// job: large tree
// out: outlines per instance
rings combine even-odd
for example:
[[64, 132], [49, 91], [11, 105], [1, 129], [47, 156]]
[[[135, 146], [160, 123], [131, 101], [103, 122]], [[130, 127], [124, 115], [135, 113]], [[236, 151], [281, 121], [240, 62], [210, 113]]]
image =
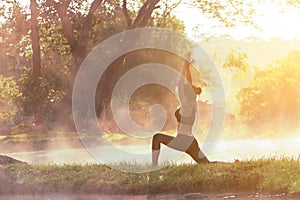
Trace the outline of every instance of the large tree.
[[[79, 67], [85, 58], [89, 51], [89, 50], [86, 44], [89, 42], [93, 26], [94, 15], [97, 11], [100, 12], [105, 6], [105, 4], [111, 3], [104, 0], [96, 0], [92, 1], [90, 7], [85, 14], [80, 13], [71, 8], [77, 7], [78, 8], [82, 7], [82, 2], [69, 0], [57, 2], [53, 0], [45, 0], [45, 5], [55, 10], [61, 22], [63, 32], [69, 43], [74, 60], [77, 67]], [[157, 8], [156, 5], [160, 0], [147, 0], [140, 9], [137, 16], [134, 20], [131, 19], [126, 6], [128, 1], [124, 0], [123, 3], [122, 9], [125, 18], [127, 22], [127, 29], [142, 27], [146, 26], [149, 20], [154, 9]], [[75, 19], [80, 21], [81, 24], [76, 28]], [[113, 6], [117, 6], [119, 2], [115, 1]], [[77, 18], [78, 14], [81, 15]]]
[[[161, 19], [163, 19], [170, 15], [173, 9], [181, 3], [183, 2], [180, 1], [172, 5], [164, 0], [146, 0], [142, 2], [137, 14], [132, 13], [132, 10], [128, 10], [127, 5], [128, 4], [127, 0], [123, 0], [121, 6], [119, 1], [114, 1], [96, 0], [92, 1], [89, 8], [85, 9], [85, 13], [78, 11], [82, 9], [85, 1], [69, 0], [62, 1], [44, 0], [44, 11], [50, 10], [56, 13], [61, 23], [63, 32], [68, 41], [76, 66], [79, 67], [89, 51], [87, 47], [88, 42], [91, 36], [93, 25], [94, 15], [100, 12], [109, 4], [110, 6], [121, 10], [126, 21], [125, 30], [143, 27], [152, 25], [149, 23], [154, 14], [154, 10], [160, 10], [161, 15]], [[246, 4], [241, 0], [228, 0], [224, 2], [214, 1], [193, 1], [192, 6], [197, 7], [203, 14], [211, 18], [217, 19], [222, 24], [228, 27], [236, 25], [239, 23], [254, 24], [251, 17], [254, 12], [252, 5], [250, 3]], [[156, 25], [159, 26], [163, 23], [159, 20]]]
[[[68, 1], [58, 2], [51, 0], [42, 1], [41, 7], [43, 19], [42, 26], [42, 30], [49, 35], [48, 30], [52, 27], [60, 32], [64, 35], [65, 39], [50, 37], [50, 40], [60, 45], [56, 45], [58, 53], [66, 55], [66, 52], [70, 52], [74, 61], [73, 76], [91, 49], [100, 42], [109, 37], [124, 30], [125, 30], [147, 26], [157, 26], [170, 28], [183, 33], [184, 27], [174, 16], [170, 15], [170, 11], [179, 4], [172, 4], [165, 2], [162, 9], [164, 12], [159, 12], [153, 13], [154, 10], [160, 8], [157, 4], [159, 1], [148, 0], [140, 4], [132, 5], [134, 6], [140, 6], [139, 12], [135, 12], [131, 6], [129, 6], [127, 1], [122, 1], [120, 6], [120, 1], [101, 1], [97, 0], [90, 2], [90, 7], [84, 7], [84, 1]], [[105, 84], [109, 86], [100, 88], [102, 95], [112, 90], [112, 82]], [[126, 55], [124, 55], [113, 65], [117, 66], [121, 66]], [[110, 100], [104, 95], [105, 98], [100, 97], [101, 101], [100, 106], [102, 106]], [[123, 69], [118, 69], [113, 72], [115, 77], [117, 77]], [[108, 77], [108, 81], [111, 79], [112, 73]], [[42, 40], [49, 40], [49, 37], [46, 37]], [[72, 78], [70, 78], [70, 85], [72, 85]], [[51, 30], [51, 34], [55, 36]], [[50, 46], [47, 48], [54, 48]], [[55, 63], [55, 59], [52, 59]]]

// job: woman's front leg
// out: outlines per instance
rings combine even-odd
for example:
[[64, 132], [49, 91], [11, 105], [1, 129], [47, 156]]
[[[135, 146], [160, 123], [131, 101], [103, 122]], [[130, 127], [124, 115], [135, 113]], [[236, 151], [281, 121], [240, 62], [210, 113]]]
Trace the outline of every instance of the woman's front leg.
[[158, 160], [160, 152], [160, 150], [152, 150], [152, 166], [157, 166], [158, 164]]
[[167, 145], [171, 142], [174, 137], [159, 133], [156, 133], [152, 138], [152, 164], [153, 166], [157, 166], [159, 157], [161, 144]]

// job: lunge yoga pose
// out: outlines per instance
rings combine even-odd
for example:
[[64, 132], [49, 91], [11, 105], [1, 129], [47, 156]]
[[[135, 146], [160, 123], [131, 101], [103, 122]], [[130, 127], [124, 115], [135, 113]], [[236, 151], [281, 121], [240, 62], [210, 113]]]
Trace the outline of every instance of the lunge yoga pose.
[[[175, 116], [177, 120], [178, 124], [177, 131], [177, 135], [178, 136], [174, 137], [159, 133], [155, 134], [152, 139], [152, 165], [156, 166], [158, 164], [158, 160], [160, 152], [160, 148], [161, 144], [167, 145], [167, 146], [176, 150], [182, 151], [188, 154], [198, 163], [208, 163], [209, 161], [200, 149], [197, 141], [192, 134], [192, 127], [194, 123], [196, 111], [196, 96], [201, 94], [202, 89], [193, 85], [192, 84], [192, 79], [190, 69], [190, 65], [191, 63], [185, 60], [182, 67], [181, 71], [181, 75], [178, 82], [178, 90], [181, 107], [175, 112]], [[188, 59], [190, 59], [191, 55], [189, 52]], [[185, 78], [189, 82], [185, 84]]]

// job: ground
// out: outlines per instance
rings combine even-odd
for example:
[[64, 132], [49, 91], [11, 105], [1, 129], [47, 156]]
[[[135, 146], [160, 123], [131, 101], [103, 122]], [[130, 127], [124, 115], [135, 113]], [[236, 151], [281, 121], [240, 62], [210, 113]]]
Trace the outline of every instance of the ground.
[[20, 161], [7, 156], [0, 155], [0, 165], [3, 164], [9, 164], [24, 163]]
[[130, 200], [189, 200], [187, 199], [195, 200], [222, 200], [226, 199], [239, 200], [295, 200], [300, 198], [298, 197], [290, 197], [284, 194], [277, 194], [271, 195], [265, 194], [263, 195], [258, 193], [252, 192], [254, 193], [225, 193], [221, 194], [217, 193], [201, 194], [189, 194], [185, 195], [173, 194], [148, 195], [89, 195], [91, 194], [83, 195], [67, 195], [61, 194], [39, 195], [26, 195], [4, 196], [0, 196], [0, 200]]

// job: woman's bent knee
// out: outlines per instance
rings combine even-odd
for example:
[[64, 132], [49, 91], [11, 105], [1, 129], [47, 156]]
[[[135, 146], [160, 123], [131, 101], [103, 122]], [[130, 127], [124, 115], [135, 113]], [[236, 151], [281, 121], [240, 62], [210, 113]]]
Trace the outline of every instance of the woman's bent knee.
[[159, 150], [160, 148], [160, 144], [168, 145], [172, 140], [173, 139], [175, 138], [171, 136], [169, 136], [161, 133], [157, 133], [153, 136], [152, 141], [152, 149], [155, 150]]
[[162, 135], [161, 133], [157, 133], [153, 135], [152, 140], [152, 150], [160, 150], [160, 146]]

